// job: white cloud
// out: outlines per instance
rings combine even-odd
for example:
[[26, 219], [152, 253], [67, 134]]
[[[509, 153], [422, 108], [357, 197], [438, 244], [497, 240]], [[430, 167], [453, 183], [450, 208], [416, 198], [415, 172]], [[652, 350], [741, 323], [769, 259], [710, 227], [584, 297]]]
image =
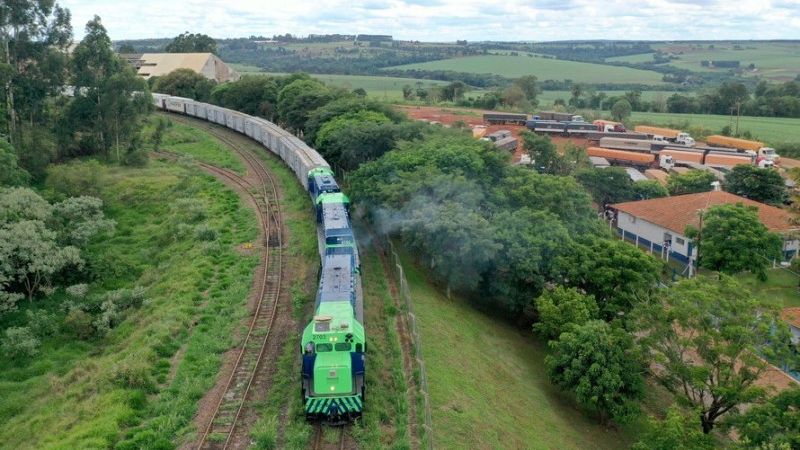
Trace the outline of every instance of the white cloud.
[[59, 0], [60, 4], [72, 10], [76, 38], [82, 37], [84, 24], [96, 14], [100, 16], [113, 39], [171, 37], [185, 31], [205, 33], [217, 38], [291, 33], [297, 35], [332, 33], [352, 34], [357, 33], [392, 34], [395, 38], [431, 41], [478, 40], [642, 39], [655, 40], [702, 39], [800, 39], [800, 0], [740, 0], [734, 3], [718, 0], [607, 0], [600, 2], [589, 0], [549, 0], [514, 2], [495, 0], [337, 0], [310, 2], [286, 0], [141, 0], [134, 2], [111, 2], [104, 0]]

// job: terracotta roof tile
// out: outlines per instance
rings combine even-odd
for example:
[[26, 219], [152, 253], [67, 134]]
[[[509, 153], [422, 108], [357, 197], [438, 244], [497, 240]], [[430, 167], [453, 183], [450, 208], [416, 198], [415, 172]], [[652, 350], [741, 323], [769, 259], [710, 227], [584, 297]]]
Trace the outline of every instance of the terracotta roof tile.
[[781, 314], [781, 318], [788, 323], [796, 328], [800, 328], [800, 307], [793, 307], [791, 308], [786, 308], [782, 310]]
[[609, 205], [615, 209], [683, 235], [688, 224], [699, 228], [699, 211], [715, 205], [740, 203], [757, 207], [760, 220], [771, 232], [784, 232], [800, 229], [793, 221], [790, 213], [782, 209], [750, 200], [721, 190], [701, 193], [681, 195], [647, 200], [620, 203]]

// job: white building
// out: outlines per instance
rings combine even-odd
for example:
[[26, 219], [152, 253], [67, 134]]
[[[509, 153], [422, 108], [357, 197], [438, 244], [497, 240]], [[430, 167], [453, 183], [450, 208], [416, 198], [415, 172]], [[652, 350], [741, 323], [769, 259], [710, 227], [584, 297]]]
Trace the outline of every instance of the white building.
[[783, 255], [785, 259], [789, 260], [796, 256], [800, 245], [800, 226], [794, 224], [791, 215], [783, 209], [760, 203], [722, 191], [708, 192], [621, 203], [610, 205], [614, 218], [613, 223], [621, 237], [667, 259], [667, 257], [687, 265], [690, 259], [694, 261], [697, 255], [692, 242], [685, 234], [688, 225], [700, 229], [701, 212], [715, 205], [740, 203], [758, 208], [758, 214], [761, 221], [770, 231], [780, 234], [784, 237]]

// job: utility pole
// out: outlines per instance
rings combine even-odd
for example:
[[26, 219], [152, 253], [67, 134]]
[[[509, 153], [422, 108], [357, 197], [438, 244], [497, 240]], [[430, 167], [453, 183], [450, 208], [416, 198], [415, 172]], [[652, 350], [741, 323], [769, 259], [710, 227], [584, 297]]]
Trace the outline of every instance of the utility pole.
[[736, 127], [736, 131], [735, 133], [738, 138], [739, 134], [739, 127], [740, 111], [741, 101], [737, 101], [736, 104], [737, 112]]

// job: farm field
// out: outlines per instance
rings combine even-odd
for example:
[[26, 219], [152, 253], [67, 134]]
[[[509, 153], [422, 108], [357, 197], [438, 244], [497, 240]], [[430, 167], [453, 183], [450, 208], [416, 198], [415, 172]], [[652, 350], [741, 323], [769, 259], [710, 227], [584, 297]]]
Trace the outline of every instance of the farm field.
[[[562, 99], [568, 101], [571, 96], [570, 91], [543, 91], [538, 94], [537, 98], [540, 102], [538, 106], [542, 107], [552, 105], [555, 100]], [[642, 100], [649, 101], [656, 99], [659, 95], [664, 97], [664, 99], [677, 92], [673, 91], [667, 91], [655, 90], [653, 91], [642, 91]], [[624, 95], [626, 91], [620, 90], [611, 90], [607, 91], [600, 91], [611, 97]], [[684, 95], [691, 95], [691, 93], [684, 93]]]
[[[773, 145], [789, 142], [795, 143], [800, 142], [800, 119], [793, 118], [754, 117], [744, 116], [740, 118], [739, 127], [740, 132], [749, 131], [754, 137]], [[631, 121], [640, 123], [647, 122], [656, 125], [674, 125], [679, 127], [694, 126], [699, 126], [707, 128], [717, 133], [725, 126], [731, 123], [730, 117], [721, 115], [683, 114], [643, 112], [632, 112]]]
[[633, 440], [633, 430], [615, 431], [605, 428], [573, 406], [568, 397], [561, 394], [550, 385], [544, 364], [545, 346], [535, 341], [531, 333], [525, 333], [496, 319], [487, 316], [459, 299], [448, 299], [429, 283], [406, 254], [404, 263], [416, 314], [420, 327], [423, 356], [426, 363], [432, 407], [434, 448], [447, 449], [478, 448], [577, 449], [627, 449]]
[[[416, 90], [419, 82], [423, 88], [449, 84], [445, 81], [417, 79], [409, 78], [360, 75], [318, 74], [308, 74], [311, 76], [329, 85], [349, 89], [362, 88], [367, 91], [368, 96], [379, 99], [402, 100], [402, 86], [409, 85]], [[234, 68], [242, 74], [255, 75], [286, 75], [283, 73], [262, 72], [258, 67], [234, 64]], [[469, 92], [474, 95], [482, 92], [478, 90]]]
[[526, 75], [535, 75], [541, 80], [557, 80], [570, 79], [576, 82], [591, 83], [613, 82], [618, 83], [638, 83], [652, 85], [662, 85], [662, 75], [655, 72], [630, 68], [561, 60], [534, 57], [525, 55], [516, 56], [502, 55], [483, 55], [457, 58], [391, 67], [396, 69], [448, 70], [473, 73], [492, 73], [510, 78], [515, 78]]

